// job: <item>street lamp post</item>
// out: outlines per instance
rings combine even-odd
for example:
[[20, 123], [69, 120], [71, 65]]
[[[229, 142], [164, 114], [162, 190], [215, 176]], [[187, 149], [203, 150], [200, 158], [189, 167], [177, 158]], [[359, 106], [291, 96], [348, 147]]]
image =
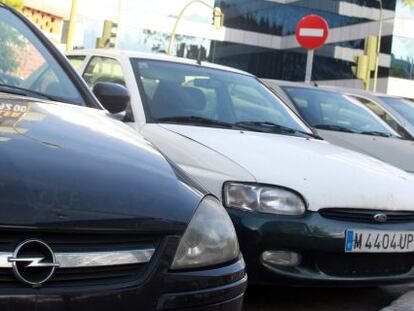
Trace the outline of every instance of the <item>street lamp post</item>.
[[78, 3], [78, 0], [72, 0], [72, 3], [70, 15], [70, 19], [68, 29], [67, 37], [66, 50], [69, 51], [73, 49], [73, 44], [75, 28], [76, 19]]
[[223, 19], [223, 15], [220, 8], [216, 7], [214, 7], [203, 1], [199, 0], [192, 0], [185, 5], [177, 17], [172, 30], [168, 48], [168, 55], [172, 55], [173, 53], [173, 47], [176, 35], [177, 30], [179, 23], [184, 15], [186, 11], [192, 4], [197, 3], [204, 5], [213, 10], [214, 10], [214, 22], [215, 26], [219, 29], [222, 25]]
[[[119, 27], [121, 15], [123, 2], [122, 0], [118, 0], [118, 4], [117, 13], [116, 21], [117, 27]], [[119, 46], [118, 45], [118, 40], [119, 36], [117, 33], [117, 36], [115, 38], [115, 47]]]
[[383, 1], [381, 0], [377, 0], [380, 4], [380, 17], [379, 24], [380, 22], [379, 29], [377, 51], [376, 63], [375, 68], [373, 86], [373, 92], [375, 93], [377, 90], [378, 73], [379, 69], [379, 63], [380, 55], [381, 43], [383, 28]]

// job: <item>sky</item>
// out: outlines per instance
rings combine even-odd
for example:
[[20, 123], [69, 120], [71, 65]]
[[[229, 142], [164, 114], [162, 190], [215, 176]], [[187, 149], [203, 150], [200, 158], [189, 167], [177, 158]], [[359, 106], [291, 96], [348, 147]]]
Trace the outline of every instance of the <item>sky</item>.
[[[182, 9], [191, 0], [78, 0], [78, 6], [77, 25], [75, 31], [75, 45], [90, 48], [94, 47], [96, 38], [101, 35], [103, 22], [106, 18], [117, 22], [118, 10], [120, 6], [119, 39], [118, 43], [120, 48], [143, 50], [146, 51], [151, 50], [153, 46], [159, 43], [164, 46], [168, 43], [158, 37], [152, 38], [148, 41], [147, 37], [143, 36], [142, 31], [148, 29], [157, 31], [161, 34], [170, 33], [176, 17]], [[212, 9], [199, 3], [193, 3], [186, 11], [178, 31], [185, 29], [190, 29], [199, 33], [207, 34], [209, 29], [202, 28], [206, 26], [212, 27]], [[69, 18], [72, 0], [25, 0], [28, 6], [43, 8], [44, 7], [54, 8], [48, 11], [61, 13], [65, 19]], [[200, 39], [195, 43], [200, 44], [209, 45], [204, 39]], [[214, 0], [203, 0], [211, 6], [214, 6]], [[191, 36], [196, 40], [197, 35]]]
[[[140, 34], [142, 29], [155, 29], [159, 26], [158, 31], [169, 33], [171, 29], [176, 17], [189, 0], [121, 0], [121, 6], [119, 28], [119, 47], [122, 48], [146, 51], [150, 51], [153, 45], [160, 41], [160, 37], [148, 40]], [[102, 22], [106, 19], [117, 20], [118, 11], [120, 0], [78, 0], [78, 20], [83, 21], [84, 35], [83, 45], [86, 47], [93, 47], [96, 37], [100, 35], [102, 27]], [[180, 25], [184, 26], [186, 22], [211, 25], [212, 19], [212, 9], [198, 3], [194, 3], [187, 9]], [[54, 0], [54, 4], [57, 1], [66, 2], [66, 6], [70, 8], [71, 0]], [[214, 0], [203, 0], [212, 6], [214, 5]], [[161, 46], [164, 47], [168, 42], [161, 40]], [[197, 41], [200, 44], [205, 41]]]
[[[79, 0], [78, 14], [82, 16], [99, 20], [104, 19], [116, 19], [119, 3], [121, 1], [121, 19], [125, 19], [129, 21], [133, 20], [137, 20], [141, 17], [155, 16], [176, 16], [181, 9], [189, 0]], [[201, 22], [211, 22], [211, 10], [201, 4], [195, 3], [187, 10], [184, 19]], [[41, 0], [42, 2], [46, 2], [52, 5], [61, 7], [68, 11], [70, 10], [71, 0]], [[214, 5], [214, 0], [204, 0], [211, 5]]]

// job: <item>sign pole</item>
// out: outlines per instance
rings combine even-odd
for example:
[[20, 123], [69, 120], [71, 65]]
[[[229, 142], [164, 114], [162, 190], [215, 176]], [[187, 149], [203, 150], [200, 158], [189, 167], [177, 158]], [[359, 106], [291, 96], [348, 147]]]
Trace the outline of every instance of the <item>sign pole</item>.
[[305, 77], [305, 83], [310, 83], [312, 80], [312, 76], [314, 56], [314, 51], [322, 47], [326, 42], [328, 38], [329, 34], [329, 26], [327, 22], [323, 17], [316, 15], [309, 15], [304, 17], [300, 20], [296, 26], [295, 37], [300, 46], [307, 50], [306, 72]]
[[305, 78], [305, 83], [311, 83], [312, 79], [313, 64], [314, 56], [314, 50], [308, 50], [307, 55], [306, 71]]

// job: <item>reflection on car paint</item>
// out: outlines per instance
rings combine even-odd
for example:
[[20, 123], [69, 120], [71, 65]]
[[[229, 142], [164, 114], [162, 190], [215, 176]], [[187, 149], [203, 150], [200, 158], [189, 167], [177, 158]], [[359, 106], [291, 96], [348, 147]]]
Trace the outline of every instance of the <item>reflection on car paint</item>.
[[16, 103], [9, 103], [5, 102], [7, 103], [0, 103], [0, 123], [3, 127], [4, 126], [11, 123], [14, 124], [19, 121], [19, 119], [23, 117], [26, 112], [30, 111], [31, 107], [30, 109], [31, 104], [30, 102], [24, 103], [14, 104]]
[[39, 122], [46, 118], [46, 115], [41, 113], [32, 111], [32, 105], [33, 103], [29, 101], [25, 102], [21, 102], [17, 103], [5, 101], [5, 102], [0, 103], [0, 142], [7, 142], [12, 138], [3, 135], [7, 134], [13, 134], [17, 133], [24, 136], [28, 137], [30, 139], [34, 139], [26, 135], [29, 129], [19, 126], [19, 122], [23, 120], [31, 121], [35, 121]]

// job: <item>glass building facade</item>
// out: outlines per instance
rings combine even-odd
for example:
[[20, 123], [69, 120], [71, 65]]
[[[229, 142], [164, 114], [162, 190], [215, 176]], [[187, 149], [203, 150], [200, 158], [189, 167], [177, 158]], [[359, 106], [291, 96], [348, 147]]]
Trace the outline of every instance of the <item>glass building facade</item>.
[[[309, 14], [318, 14], [326, 19], [330, 28], [330, 37], [326, 45], [315, 52], [314, 66], [312, 79], [316, 81], [356, 81], [352, 69], [355, 57], [363, 53], [365, 38], [371, 35], [378, 35], [380, 15], [380, 0], [299, 0], [295, 1], [275, 0], [216, 0], [215, 5], [220, 6], [225, 15], [226, 36], [224, 41], [212, 41], [209, 56], [211, 61], [245, 70], [263, 78], [299, 81], [304, 81], [307, 54], [305, 50], [300, 48], [294, 37], [296, 25], [300, 19]], [[381, 50], [379, 77], [385, 80], [393, 77], [414, 80], [414, 33], [407, 28], [412, 23], [414, 28], [414, 7], [409, 5], [410, 1], [400, 0], [383, 0], [383, 32]], [[386, 81], [382, 91], [387, 91]]]
[[[380, 23], [380, 0], [203, 0], [208, 6], [196, 2], [191, 5], [184, 15], [177, 30], [177, 36], [173, 43], [174, 54], [181, 57], [196, 58], [234, 67], [250, 72], [262, 78], [298, 81], [304, 81], [307, 55], [306, 51], [298, 46], [294, 35], [296, 26], [299, 20], [308, 14], [318, 14], [326, 19], [330, 28], [330, 34], [327, 44], [315, 52], [312, 80], [350, 87], [362, 87], [362, 82], [356, 79], [352, 70], [356, 57], [364, 52], [365, 38], [371, 35], [378, 35]], [[383, 28], [380, 61], [378, 90], [390, 94], [414, 98], [410, 91], [414, 89], [414, 30], [414, 5], [411, 0], [382, 0], [383, 8]], [[165, 54], [171, 39], [171, 31], [179, 13], [190, 0], [123, 0], [118, 29], [118, 48]], [[118, 0], [101, 0], [102, 5], [107, 4], [102, 16], [90, 15], [91, 7], [85, 7], [81, 13], [84, 32], [84, 37], [80, 47], [91, 48], [95, 46], [96, 38], [101, 35], [103, 20], [116, 18]], [[220, 6], [224, 14], [224, 29], [220, 30], [215, 29], [212, 24], [212, 6]], [[92, 1], [81, 1], [83, 6], [92, 5]]]

